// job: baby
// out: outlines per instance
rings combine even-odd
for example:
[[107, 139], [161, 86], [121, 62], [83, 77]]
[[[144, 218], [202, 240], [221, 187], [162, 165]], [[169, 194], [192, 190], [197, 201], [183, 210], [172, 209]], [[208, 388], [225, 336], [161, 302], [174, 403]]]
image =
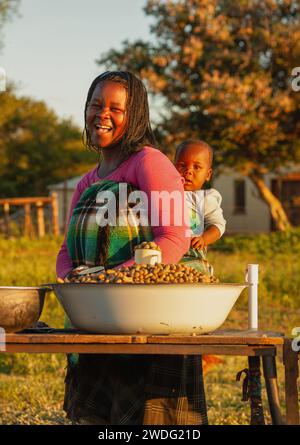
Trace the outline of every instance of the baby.
[[198, 233], [200, 226], [192, 228], [194, 236], [191, 237], [191, 250], [198, 251], [205, 249], [209, 245], [217, 241], [223, 234], [225, 230], [226, 221], [223, 216], [223, 212], [221, 206], [222, 198], [219, 192], [212, 188], [204, 190], [203, 214], [199, 214], [200, 208], [197, 202], [196, 192], [202, 189], [205, 182], [209, 181], [212, 175], [212, 171], [213, 150], [208, 144], [200, 140], [186, 140], [177, 147], [175, 157], [175, 166], [184, 179], [184, 190], [191, 193], [185, 193], [188, 206], [198, 215], [200, 220], [204, 221], [204, 229], [201, 224], [202, 233]]
[[[190, 248], [181, 261], [205, 273], [213, 274], [213, 268], [206, 259], [206, 246], [212, 244], [222, 236], [225, 230], [226, 223], [221, 206], [222, 197], [218, 191], [212, 188], [203, 190], [204, 194], [204, 199], [203, 206], [198, 205], [196, 192], [202, 189], [203, 185], [211, 179], [212, 173], [213, 150], [209, 145], [202, 141], [198, 140], [188, 140], [183, 142], [177, 147], [175, 157], [175, 166], [184, 179], [184, 185], [186, 202], [189, 208], [194, 214], [198, 214], [198, 220], [201, 223], [195, 226], [191, 225], [191, 229], [194, 234], [191, 238], [191, 243]], [[203, 370], [205, 375], [212, 367], [218, 364], [225, 363], [219, 358], [212, 355], [202, 355], [202, 362]]]

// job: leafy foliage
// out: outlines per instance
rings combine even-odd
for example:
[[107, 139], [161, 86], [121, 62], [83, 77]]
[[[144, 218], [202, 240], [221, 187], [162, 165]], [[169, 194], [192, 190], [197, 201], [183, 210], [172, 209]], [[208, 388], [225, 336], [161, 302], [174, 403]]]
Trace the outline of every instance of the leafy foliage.
[[18, 10], [19, 2], [19, 0], [0, 0], [0, 51], [3, 46], [3, 41], [2, 43], [3, 38], [2, 34], [2, 30], [5, 23], [12, 18], [12, 16], [16, 14]]
[[161, 131], [169, 150], [173, 150], [175, 144], [188, 137], [201, 137], [216, 147], [216, 160], [223, 165], [229, 165], [245, 173], [254, 169], [262, 171], [274, 170], [282, 165], [299, 158], [299, 98], [290, 87], [291, 62], [297, 63], [300, 52], [299, 2], [294, 0], [268, 0], [261, 2], [254, 0], [172, 0], [167, 2], [148, 0], [145, 13], [153, 18], [151, 30], [156, 39], [156, 44], [139, 41], [132, 43], [125, 41], [121, 51], [111, 50], [98, 61], [109, 68], [128, 69], [140, 74], [147, 83], [152, 93], [162, 95], [169, 111], [162, 120]]
[[279, 253], [284, 254], [288, 252], [291, 254], [300, 254], [300, 229], [293, 229], [285, 232], [273, 232], [270, 234], [258, 234], [236, 235], [233, 237], [222, 237], [217, 243], [210, 248], [214, 251], [227, 252], [235, 253], [233, 252], [246, 252], [260, 254], [258, 255], [272, 256]]
[[[48, 194], [47, 186], [87, 171], [95, 161], [95, 156], [83, 148], [80, 130], [69, 120], [61, 120], [42, 102], [36, 101], [27, 97], [17, 97], [13, 85], [9, 85], [6, 92], [0, 92], [0, 197], [33, 196], [44, 194]], [[1, 34], [4, 24], [18, 11], [19, 0], [0, 0], [0, 51], [3, 38]]]
[[161, 122], [157, 130], [164, 150], [172, 155], [177, 144], [187, 138], [203, 139], [215, 148], [215, 166], [221, 169], [228, 166], [253, 180], [261, 196], [270, 206], [272, 215], [281, 231], [289, 226], [286, 216], [279, 202], [263, 182], [263, 175], [268, 172], [279, 172], [281, 168], [300, 160], [300, 95], [293, 91], [290, 84], [292, 67], [299, 65], [300, 49], [300, 0], [230, 0], [171, 0], [164, 2], [157, 0], [148, 0], [144, 13], [152, 18], [151, 30], [154, 42], [137, 41], [132, 43], [125, 41], [121, 50], [112, 50], [101, 56], [98, 62], [110, 69], [127, 69], [135, 72], [143, 78], [152, 94], [162, 99]]
[[0, 95], [0, 169], [1, 183], [0, 197], [25, 196], [35, 196], [41, 194], [48, 194], [47, 186], [87, 171], [95, 161], [95, 155], [84, 148], [81, 139], [81, 134], [78, 128], [69, 120], [61, 120], [42, 102], [36, 101], [27, 97], [17, 97], [11, 89]]

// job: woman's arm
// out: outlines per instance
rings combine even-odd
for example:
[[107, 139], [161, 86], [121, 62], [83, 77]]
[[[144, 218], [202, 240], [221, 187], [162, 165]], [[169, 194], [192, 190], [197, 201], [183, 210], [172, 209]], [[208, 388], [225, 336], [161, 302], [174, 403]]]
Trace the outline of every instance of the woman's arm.
[[[144, 156], [140, 158], [136, 168], [136, 180], [138, 188], [147, 194], [149, 206], [148, 211], [150, 215], [153, 213], [158, 215], [159, 219], [159, 225], [152, 227], [154, 238], [154, 242], [159, 245], [162, 251], [162, 262], [167, 263], [177, 263], [189, 249], [190, 239], [189, 226], [185, 223], [184, 216], [184, 192], [183, 183], [180, 175], [169, 159], [162, 153], [158, 150], [150, 150], [145, 152]], [[170, 211], [167, 204], [162, 201], [157, 199], [157, 193], [163, 193], [167, 201], [167, 196], [172, 194], [177, 195], [176, 204], [171, 200]], [[170, 221], [162, 225], [162, 217], [168, 218], [170, 215]], [[122, 264], [128, 266], [133, 264], [134, 260], [132, 259]], [[156, 192], [156, 199], [151, 198], [151, 192]], [[180, 211], [183, 213], [180, 218]]]

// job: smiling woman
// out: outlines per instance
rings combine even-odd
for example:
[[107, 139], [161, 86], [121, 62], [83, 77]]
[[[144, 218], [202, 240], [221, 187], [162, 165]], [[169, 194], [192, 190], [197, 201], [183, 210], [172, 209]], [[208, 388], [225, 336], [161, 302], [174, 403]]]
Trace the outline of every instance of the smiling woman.
[[[162, 222], [166, 210], [160, 202], [151, 200], [151, 192], [172, 194], [178, 193], [182, 209], [184, 202], [184, 190], [180, 175], [167, 157], [155, 147], [155, 141], [150, 124], [147, 92], [141, 80], [129, 72], [118, 71], [104, 73], [96, 78], [89, 89], [85, 110], [85, 132], [87, 145], [102, 154], [101, 163], [81, 179], [74, 194], [71, 207], [67, 234], [57, 259], [57, 276], [62, 279], [72, 274], [73, 269], [80, 265], [93, 266], [103, 265], [108, 268], [134, 265], [134, 247], [144, 241], [153, 241], [161, 248], [163, 263], [178, 263], [189, 247], [188, 227], [183, 216], [179, 222], [173, 200], [168, 211], [168, 224]], [[64, 408], [68, 418], [75, 422], [88, 418], [88, 423], [108, 424], [196, 424], [207, 423], [201, 356], [163, 356], [92, 354], [79, 354], [77, 358], [69, 355], [68, 360]], [[99, 208], [97, 198], [99, 191], [112, 191], [118, 201], [120, 183], [145, 193], [148, 200], [148, 215], [157, 214], [160, 224], [144, 227], [138, 223], [134, 231], [134, 225], [118, 226], [98, 225], [96, 216]]]

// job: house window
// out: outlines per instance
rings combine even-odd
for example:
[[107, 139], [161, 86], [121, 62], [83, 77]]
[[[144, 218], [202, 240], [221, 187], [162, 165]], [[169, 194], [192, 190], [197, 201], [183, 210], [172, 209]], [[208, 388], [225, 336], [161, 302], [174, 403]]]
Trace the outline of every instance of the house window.
[[234, 180], [234, 213], [246, 213], [246, 187], [245, 180], [243, 179], [237, 179], [239, 180]]

